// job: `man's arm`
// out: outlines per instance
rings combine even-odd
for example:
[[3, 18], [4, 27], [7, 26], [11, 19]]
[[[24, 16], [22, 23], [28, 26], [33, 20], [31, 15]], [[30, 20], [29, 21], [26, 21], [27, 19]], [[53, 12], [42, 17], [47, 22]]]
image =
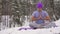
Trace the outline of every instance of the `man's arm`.
[[44, 20], [50, 20], [50, 17], [47, 12], [45, 12], [45, 16]]
[[47, 15], [45, 19], [44, 17], [44, 20], [50, 20], [50, 17], [48, 16]]
[[41, 19], [46, 20], [50, 20], [50, 18], [51, 17], [47, 16], [44, 18], [43, 19], [40, 15], [40, 17], [36, 18], [36, 20]]
[[32, 21], [36, 21], [38, 19], [33, 16], [31, 17]]
[[36, 21], [38, 19], [34, 17], [36, 16], [36, 14], [35, 16], [36, 12], [33, 12], [32, 15], [31, 19], [33, 20], [31, 21]]
[[43, 18], [40, 16], [37, 18], [36, 19], [33, 15], [32, 17], [32, 21], [35, 21], [41, 19]]

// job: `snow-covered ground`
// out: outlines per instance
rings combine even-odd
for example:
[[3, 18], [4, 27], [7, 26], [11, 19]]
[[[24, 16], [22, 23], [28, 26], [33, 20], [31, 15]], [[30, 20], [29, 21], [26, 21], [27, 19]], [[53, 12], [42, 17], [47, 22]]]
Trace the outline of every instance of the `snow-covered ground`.
[[57, 26], [59, 26], [60, 27], [60, 19], [54, 22]]
[[20, 27], [18, 27], [7, 29], [0, 31], [0, 34], [60, 34], [60, 19], [54, 22], [58, 27], [55, 27], [54, 29], [54, 27], [46, 29], [47, 28], [39, 29], [29, 29], [25, 30], [24, 29], [22, 30], [18, 30], [21, 28], [31, 28], [28, 26], [29, 22], [25, 21], [26, 22], [24, 26]]
[[[28, 30], [30, 29], [26, 30], [19, 30], [20, 27], [15, 27], [17, 28], [5, 29], [7, 30], [0, 31], [0, 34], [59, 34], [60, 32], [60, 27], [53, 28], [45, 29], [38, 29], [34, 30], [32, 29]], [[27, 26], [27, 28], [28, 28], [28, 27]]]
[[[60, 19], [54, 22], [52, 23], [55, 23], [58, 27], [53, 28], [55, 27], [48, 28], [36, 29], [32, 29], [27, 25], [29, 25], [29, 21], [28, 23], [27, 19], [26, 17], [25, 24], [21, 27], [17, 27], [13, 28], [15, 27], [7, 29], [0, 31], [0, 34], [60, 34]], [[20, 30], [18, 30], [22, 28], [26, 28], [27, 30], [24, 29]], [[31, 29], [28, 29], [29, 28]]]

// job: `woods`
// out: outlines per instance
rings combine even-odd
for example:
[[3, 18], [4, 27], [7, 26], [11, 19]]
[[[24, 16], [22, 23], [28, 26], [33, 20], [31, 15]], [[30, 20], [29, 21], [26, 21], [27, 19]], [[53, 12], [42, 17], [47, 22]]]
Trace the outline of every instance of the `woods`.
[[36, 4], [37, 2], [41, 2], [45, 5], [44, 6], [43, 10], [45, 10], [49, 13], [51, 20], [58, 20], [60, 17], [60, 0], [0, 0], [0, 23], [1, 21], [1, 16], [5, 15], [9, 15], [10, 17], [14, 16], [13, 17], [12, 19], [16, 20], [14, 18], [16, 17], [20, 20], [18, 20], [21, 24], [19, 25], [22, 25], [22, 22], [24, 22], [25, 18], [26, 15], [28, 19], [29, 18], [28, 20], [30, 20], [31, 16], [34, 10], [35, 12], [36, 8]]

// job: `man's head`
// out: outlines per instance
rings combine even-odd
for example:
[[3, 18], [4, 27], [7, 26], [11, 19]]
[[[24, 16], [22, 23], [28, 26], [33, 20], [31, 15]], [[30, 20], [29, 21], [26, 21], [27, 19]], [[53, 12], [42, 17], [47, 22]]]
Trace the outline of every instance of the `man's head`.
[[36, 7], [38, 11], [42, 11], [43, 5], [41, 2], [38, 2], [36, 6]]

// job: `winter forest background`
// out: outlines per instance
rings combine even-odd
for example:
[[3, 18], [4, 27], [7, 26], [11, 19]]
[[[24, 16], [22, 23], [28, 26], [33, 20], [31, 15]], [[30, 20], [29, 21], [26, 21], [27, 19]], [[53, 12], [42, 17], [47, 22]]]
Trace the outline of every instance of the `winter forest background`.
[[[23, 25], [24, 25], [25, 21], [29, 21], [30, 23], [31, 19], [31, 16], [32, 12], [36, 10], [36, 3], [40, 1], [41, 2], [45, 5], [44, 6], [43, 10], [46, 10], [50, 16], [51, 20], [51, 21], [55, 21], [59, 19], [60, 17], [60, 0], [0, 0], [0, 30], [6, 29], [6, 28], [19, 27]], [[18, 25], [18, 26], [17, 27], [17, 25]]]

